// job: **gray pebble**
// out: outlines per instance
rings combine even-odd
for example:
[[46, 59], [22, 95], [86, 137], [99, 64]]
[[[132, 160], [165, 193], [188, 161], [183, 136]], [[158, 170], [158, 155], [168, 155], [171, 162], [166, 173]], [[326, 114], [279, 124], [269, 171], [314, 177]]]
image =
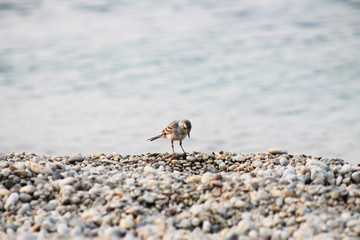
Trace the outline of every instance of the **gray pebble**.
[[11, 180], [6, 180], [4, 184], [4, 185], [7, 189], [11, 189], [16, 183], [15, 181]]
[[52, 173], [52, 177], [54, 181], [58, 180], [63, 179], [63, 176], [57, 171], [55, 171]]
[[25, 186], [21, 188], [20, 189], [20, 193], [23, 193], [32, 194], [36, 191], [36, 187], [32, 185], [29, 185]]
[[68, 162], [71, 164], [73, 164], [77, 162], [81, 162], [84, 161], [84, 157], [81, 155], [75, 155], [77, 156], [73, 156], [68, 159]]
[[20, 196], [20, 200], [23, 202], [30, 202], [32, 200], [32, 196], [26, 193], [21, 193]]

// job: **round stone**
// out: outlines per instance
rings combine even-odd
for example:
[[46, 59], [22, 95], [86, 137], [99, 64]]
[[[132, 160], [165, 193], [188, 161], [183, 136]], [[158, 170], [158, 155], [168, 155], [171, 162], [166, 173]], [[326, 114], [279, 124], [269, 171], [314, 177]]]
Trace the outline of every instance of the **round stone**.
[[131, 215], [126, 215], [124, 219], [123, 217], [120, 221], [120, 225], [119, 226], [124, 229], [129, 229], [133, 228], [135, 224], [134, 221], [134, 217]]
[[25, 186], [21, 188], [20, 189], [20, 193], [23, 193], [32, 194], [36, 191], [36, 187], [32, 185], [29, 185]]
[[253, 167], [256, 168], [262, 168], [263, 164], [264, 163], [260, 160], [255, 160], [252, 164]]
[[23, 202], [28, 202], [32, 200], [32, 196], [26, 193], [21, 193], [20, 196], [20, 200]]
[[209, 233], [211, 230], [211, 225], [209, 221], [207, 220], [206, 219], [203, 223], [202, 230], [204, 233]]
[[288, 164], [288, 159], [284, 157], [281, 157], [279, 161], [279, 163], [283, 166], [289, 165]]

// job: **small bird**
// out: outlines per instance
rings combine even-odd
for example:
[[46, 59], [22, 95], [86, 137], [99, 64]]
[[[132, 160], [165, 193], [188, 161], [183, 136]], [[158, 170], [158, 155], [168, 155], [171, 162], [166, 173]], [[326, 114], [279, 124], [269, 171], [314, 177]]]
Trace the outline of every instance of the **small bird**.
[[148, 141], [152, 141], [157, 139], [160, 138], [166, 138], [170, 140], [172, 148], [173, 154], [175, 154], [174, 150], [173, 141], [179, 141], [180, 146], [185, 154], [186, 154], [182, 146], [182, 140], [186, 138], [186, 134], [190, 139], [190, 133], [192, 126], [191, 127], [191, 122], [188, 120], [184, 120], [178, 121], [180, 120], [177, 120], [173, 121], [164, 129], [160, 135], [153, 137], [148, 139]]

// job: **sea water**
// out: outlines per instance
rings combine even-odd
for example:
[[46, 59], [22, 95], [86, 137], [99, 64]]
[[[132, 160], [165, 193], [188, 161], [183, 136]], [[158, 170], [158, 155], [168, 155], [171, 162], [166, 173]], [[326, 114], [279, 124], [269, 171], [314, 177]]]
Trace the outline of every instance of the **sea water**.
[[[200, 151], [265, 152], [270, 148], [280, 148], [294, 154], [301, 153], [317, 156], [342, 158], [354, 164], [360, 163], [360, 4], [356, 1], [312, 0], [208, 1], [104, 1], [0, 0], [0, 152], [31, 152], [48, 155], [70, 155], [80, 153], [105, 153], [136, 154], [150, 152], [171, 152], [170, 143], [164, 139], [148, 143], [147, 138], [158, 135], [171, 120], [188, 118], [193, 124], [191, 138], [184, 140], [183, 146], [187, 152]], [[175, 142], [175, 151], [182, 151]]]

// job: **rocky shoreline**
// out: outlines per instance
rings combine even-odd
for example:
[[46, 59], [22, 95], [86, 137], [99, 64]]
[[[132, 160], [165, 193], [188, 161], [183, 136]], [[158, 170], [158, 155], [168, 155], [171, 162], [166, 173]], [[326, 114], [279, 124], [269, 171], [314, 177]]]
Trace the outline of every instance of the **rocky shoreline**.
[[313, 157], [304, 155], [292, 155], [280, 150], [269, 150], [269, 152], [253, 154], [220, 152], [216, 153], [193, 153], [171, 157], [168, 153], [152, 153], [122, 156], [118, 154], [85, 155], [50, 157], [37, 155], [33, 153], [20, 153], [0, 154], [0, 239], [62, 239], [70, 237], [74, 239], [177, 239], [226, 239], [230, 240], [243, 239], [360, 239], [360, 167], [351, 165], [340, 159], [330, 159]]

